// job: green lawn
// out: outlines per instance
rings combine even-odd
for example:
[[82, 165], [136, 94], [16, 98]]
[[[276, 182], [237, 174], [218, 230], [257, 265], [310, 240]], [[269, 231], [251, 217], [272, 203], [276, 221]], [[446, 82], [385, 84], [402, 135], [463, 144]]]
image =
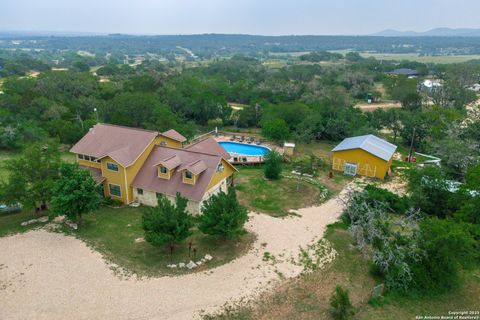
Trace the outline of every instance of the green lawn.
[[[246, 234], [238, 241], [225, 241], [218, 237], [204, 235], [198, 231], [185, 241], [177, 246], [172, 257], [167, 247], [155, 247], [146, 242], [136, 243], [135, 239], [143, 237], [144, 233], [141, 226], [142, 208], [134, 208], [128, 207], [118, 209], [103, 207], [95, 212], [84, 217], [84, 224], [76, 231], [64, 228], [65, 232], [76, 236], [85, 241], [96, 250], [102, 253], [107, 260], [113, 262], [128, 273], [135, 273], [142, 276], [157, 276], [167, 274], [178, 274], [188, 272], [188, 269], [173, 269], [167, 268], [167, 264], [174, 263], [187, 262], [191, 259], [196, 261], [208, 254], [214, 257], [210, 262], [193, 270], [202, 271], [225, 263], [247, 252], [254, 240], [254, 235]], [[192, 248], [197, 248], [196, 259], [192, 255], [189, 259], [188, 242], [192, 240]]]
[[260, 320], [265, 319], [332, 319], [329, 313], [329, 299], [336, 286], [340, 285], [349, 290], [350, 299], [356, 310], [355, 319], [381, 320], [388, 319], [395, 320], [414, 319], [418, 315], [448, 315], [448, 311], [471, 310], [475, 311], [479, 309], [478, 298], [480, 294], [480, 270], [475, 270], [464, 275], [464, 286], [456, 291], [443, 295], [431, 297], [399, 297], [395, 295], [387, 294], [383, 305], [374, 307], [369, 302], [373, 286], [382, 282], [380, 278], [374, 278], [369, 272], [371, 261], [352, 245], [353, 241], [349, 232], [340, 223], [328, 227], [325, 237], [333, 246], [339, 254], [332, 264], [323, 270], [318, 270], [304, 276], [284, 282], [272, 292], [267, 292], [250, 304], [244, 304], [228, 309], [221, 315], [205, 317], [212, 320], [229, 319], [245, 320], [250, 319]]
[[[321, 200], [319, 188], [309, 183], [294, 179], [284, 178], [275, 181], [264, 179], [263, 167], [241, 167], [235, 178], [235, 182], [240, 202], [250, 210], [269, 214], [273, 216], [283, 216], [288, 215], [290, 209], [297, 209], [314, 205], [320, 203]], [[285, 169], [285, 174], [289, 171]]]
[[26, 210], [19, 213], [11, 213], [7, 214], [3, 213], [0, 213], [0, 237], [6, 236], [12, 234], [26, 231], [36, 227], [44, 225], [43, 223], [38, 223], [32, 224], [28, 226], [21, 226], [22, 222], [41, 217], [48, 214], [48, 212], [44, 212], [37, 214], [31, 210]]

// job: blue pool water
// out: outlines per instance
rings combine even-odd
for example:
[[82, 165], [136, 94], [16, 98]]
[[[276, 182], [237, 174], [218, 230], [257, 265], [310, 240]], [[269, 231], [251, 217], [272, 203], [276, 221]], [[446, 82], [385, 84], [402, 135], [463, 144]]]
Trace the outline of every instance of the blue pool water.
[[219, 143], [227, 152], [232, 153], [243, 155], [254, 156], [262, 156], [267, 153], [270, 149], [266, 147], [262, 146], [246, 144], [233, 142], [219, 142]]

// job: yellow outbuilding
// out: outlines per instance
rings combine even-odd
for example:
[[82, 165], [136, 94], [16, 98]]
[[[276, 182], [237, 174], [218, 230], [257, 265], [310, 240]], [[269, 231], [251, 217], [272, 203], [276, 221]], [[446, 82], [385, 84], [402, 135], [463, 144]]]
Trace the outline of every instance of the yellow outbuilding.
[[365, 135], [354, 137], [346, 138], [332, 150], [332, 169], [343, 172], [349, 175], [359, 175], [384, 179], [389, 171], [397, 146], [373, 135]]

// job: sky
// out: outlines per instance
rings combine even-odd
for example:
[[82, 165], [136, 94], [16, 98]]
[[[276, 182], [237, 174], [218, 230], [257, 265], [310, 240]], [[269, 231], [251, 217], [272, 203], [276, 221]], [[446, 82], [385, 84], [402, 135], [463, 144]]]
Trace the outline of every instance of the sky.
[[143, 34], [190, 34], [213, 33], [271, 35], [361, 35], [374, 33], [386, 29], [424, 31], [438, 27], [465, 28], [480, 28], [480, 21], [478, 14], [480, 7], [480, 0], [279, 0], [0, 0], [0, 31], [77, 32]]

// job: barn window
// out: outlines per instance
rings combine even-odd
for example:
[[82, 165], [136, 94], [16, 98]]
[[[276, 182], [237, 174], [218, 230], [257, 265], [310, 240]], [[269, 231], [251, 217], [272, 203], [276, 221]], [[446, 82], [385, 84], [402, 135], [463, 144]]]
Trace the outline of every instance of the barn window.
[[357, 164], [350, 163], [346, 162], [344, 166], [344, 173], [348, 175], [352, 175], [355, 176], [357, 173]]

